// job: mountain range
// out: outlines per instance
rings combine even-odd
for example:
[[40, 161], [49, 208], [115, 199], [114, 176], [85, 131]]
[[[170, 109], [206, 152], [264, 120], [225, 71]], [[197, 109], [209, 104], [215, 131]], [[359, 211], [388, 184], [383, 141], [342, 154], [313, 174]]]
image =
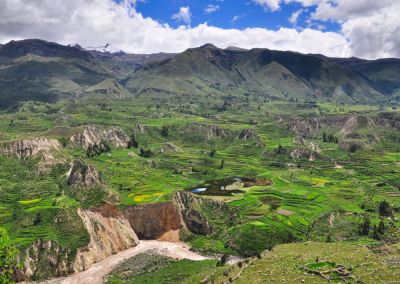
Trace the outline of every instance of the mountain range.
[[186, 95], [241, 96], [250, 94], [270, 99], [304, 101], [331, 101], [337, 103], [381, 104], [400, 99], [400, 59], [365, 60], [356, 58], [330, 58], [322, 55], [308, 54], [286, 51], [275, 51], [267, 49], [253, 49], [249, 50], [233, 47], [221, 49], [209, 44], [196, 48], [192, 48], [178, 54], [163, 53], [142, 55], [138, 54], [112, 53], [86, 50], [78, 46], [67, 46], [36, 39], [13, 41], [0, 46], [0, 107], [5, 109], [27, 100], [55, 101], [61, 98], [78, 96], [90, 93], [99, 93], [119, 96], [166, 95]]

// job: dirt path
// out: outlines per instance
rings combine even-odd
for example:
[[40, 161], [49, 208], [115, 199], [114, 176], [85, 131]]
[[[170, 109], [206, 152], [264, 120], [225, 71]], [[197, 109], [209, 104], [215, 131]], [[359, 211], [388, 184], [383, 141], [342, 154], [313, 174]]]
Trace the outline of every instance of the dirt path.
[[102, 261], [93, 265], [87, 270], [66, 277], [56, 278], [51, 280], [40, 282], [28, 282], [31, 284], [35, 283], [48, 284], [83, 284], [81, 283], [99, 284], [103, 284], [103, 278], [108, 274], [119, 264], [133, 256], [151, 250], [156, 250], [162, 255], [178, 259], [203, 260], [208, 258], [190, 251], [188, 246], [186, 244], [179, 242], [149, 241], [141, 241], [137, 246], [108, 257]]

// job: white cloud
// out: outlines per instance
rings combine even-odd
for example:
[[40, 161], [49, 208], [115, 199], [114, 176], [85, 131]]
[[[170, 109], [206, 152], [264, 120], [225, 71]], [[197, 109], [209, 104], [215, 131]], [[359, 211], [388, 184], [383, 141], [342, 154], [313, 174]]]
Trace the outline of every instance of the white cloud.
[[[315, 6], [315, 12], [310, 15], [307, 21], [309, 28], [324, 29], [323, 22], [335, 22], [340, 25], [340, 33], [345, 37], [348, 42], [353, 55], [365, 58], [392, 57], [400, 57], [400, 0], [296, 0], [252, 0], [255, 2], [272, 11], [276, 11], [280, 9], [282, 4], [298, 3], [305, 7]], [[291, 15], [289, 21], [295, 25], [301, 12], [298, 10]]]
[[[365, 0], [358, 0], [373, 5], [357, 14], [358, 9], [351, 5], [350, 0], [320, 0], [301, 0], [303, 6], [317, 4], [315, 14], [312, 16], [316, 24], [326, 20], [341, 21], [341, 32], [326, 32], [308, 28], [298, 31], [292, 28], [281, 28], [277, 30], [271, 30], [264, 28], [226, 29], [210, 26], [206, 23], [194, 27], [184, 26], [174, 28], [143, 16], [134, 9], [135, 1], [126, 0], [119, 4], [111, 0], [0, 0], [2, 6], [0, 10], [0, 42], [4, 43], [12, 39], [40, 38], [65, 44], [77, 43], [85, 47], [92, 46], [99, 46], [109, 43], [115, 48], [134, 53], [164, 52], [180, 52], [188, 48], [202, 45], [206, 43], [212, 43], [220, 47], [235, 46], [246, 48], [262, 47], [283, 50], [291, 50], [306, 53], [322, 53], [329, 56], [357, 56], [369, 58], [396, 56], [400, 58], [400, 21], [398, 15], [400, 8], [400, 0], [382, 0], [378, 3]], [[323, 13], [322, 2], [330, 4], [328, 11]], [[186, 24], [190, 22], [190, 17], [178, 18]], [[188, 6], [186, 12], [178, 13], [190, 15]], [[300, 0], [283, 0], [294, 1], [300, 2]]]
[[288, 18], [290, 19], [288, 19], [291, 24], [296, 25], [297, 25], [298, 20], [301, 15], [304, 11], [303, 9], [299, 9], [292, 13], [292, 15]]
[[205, 14], [210, 14], [215, 12], [220, 9], [219, 5], [216, 5], [210, 4], [206, 6], [204, 10]]
[[180, 7], [180, 8], [179, 12], [173, 15], [172, 18], [178, 22], [182, 22], [188, 25], [189, 25], [191, 21], [191, 17], [192, 15], [189, 7]]
[[236, 15], [232, 18], [231, 22], [234, 23], [235, 23], [244, 17], [244, 15], [242, 14], [240, 15]]
[[253, 2], [261, 6], [266, 9], [273, 11], [277, 11], [280, 7], [281, 0], [253, 0]]

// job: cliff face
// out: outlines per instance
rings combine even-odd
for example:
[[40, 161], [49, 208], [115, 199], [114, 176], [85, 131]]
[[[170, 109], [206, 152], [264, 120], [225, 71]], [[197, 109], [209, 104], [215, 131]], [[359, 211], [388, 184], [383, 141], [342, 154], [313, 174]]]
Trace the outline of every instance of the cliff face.
[[89, 210], [82, 209], [78, 209], [78, 214], [82, 220], [84, 225], [90, 236], [90, 240], [89, 244], [75, 251], [68, 248], [64, 248], [54, 241], [46, 240], [38, 240], [28, 247], [21, 255], [23, 267], [23, 271], [17, 271], [14, 276], [16, 281], [20, 281], [31, 278], [42, 279], [50, 277], [55, 277], [64, 276], [76, 272], [86, 270], [93, 264], [100, 261], [113, 254], [137, 245], [139, 241], [135, 233], [128, 222], [119, 210], [112, 205], [105, 203], [101, 207]]
[[56, 152], [60, 150], [61, 146], [58, 140], [53, 139], [39, 138], [32, 139], [28, 139], [6, 143], [0, 146], [0, 154], [11, 156], [15, 156], [21, 159], [30, 158], [39, 158], [39, 166], [42, 168], [47, 168], [52, 166], [62, 161], [56, 157]]
[[14, 275], [14, 280], [17, 282], [34, 277], [39, 279], [51, 276], [64, 276], [73, 272], [70, 262], [70, 258], [72, 254], [71, 250], [66, 248], [61, 247], [58, 243], [50, 240], [44, 241], [38, 240], [32, 244], [22, 253], [23, 261], [22, 260], [23, 270], [18, 270]]
[[118, 209], [109, 204], [103, 204], [100, 208], [93, 210], [88, 210], [78, 209], [78, 213], [90, 235], [90, 243], [84, 248], [78, 249], [78, 250], [73, 267], [74, 272], [86, 270], [93, 264], [102, 260], [109, 256], [118, 252], [137, 245], [139, 241], [137, 236], [127, 220]]
[[73, 135], [70, 140], [73, 145], [77, 145], [82, 147], [86, 149], [96, 144], [99, 145], [103, 142], [106, 142], [110, 144], [115, 147], [127, 147], [129, 138], [124, 131], [119, 128], [113, 128], [109, 130], [102, 130], [94, 126], [86, 126], [83, 131], [84, 132]]
[[124, 216], [128, 219], [130, 224], [141, 240], [142, 239], [156, 239], [174, 241], [179, 241], [179, 232], [183, 227], [181, 217], [177, 209], [173, 203], [157, 203], [155, 204], [145, 204], [127, 208], [124, 212]]
[[211, 227], [208, 221], [201, 211], [202, 204], [203, 200], [200, 198], [189, 192], [184, 191], [180, 191], [175, 193], [174, 198], [174, 203], [177, 207], [182, 217], [185, 224], [190, 231], [197, 234], [202, 234], [206, 235], [211, 233]]

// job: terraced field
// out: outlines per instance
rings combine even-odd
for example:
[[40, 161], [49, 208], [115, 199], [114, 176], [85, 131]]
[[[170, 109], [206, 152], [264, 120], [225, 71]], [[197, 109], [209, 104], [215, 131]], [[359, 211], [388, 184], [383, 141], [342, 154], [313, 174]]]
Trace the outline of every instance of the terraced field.
[[[76, 212], [76, 208], [92, 208], [106, 200], [115, 204], [120, 208], [142, 204], [171, 201], [175, 191], [189, 191], [203, 184], [222, 179], [241, 177], [272, 181], [267, 185], [238, 186], [237, 191], [221, 190], [221, 194], [208, 195], [206, 190], [197, 196], [225, 202], [236, 214], [234, 219], [222, 214], [213, 221], [213, 211], [205, 206], [202, 213], [210, 219], [213, 229], [209, 235], [193, 234], [181, 237], [196, 250], [205, 254], [235, 254], [253, 256], [282, 243], [312, 240], [322, 242], [339, 242], [343, 248], [350, 250], [346, 243], [376, 245], [398, 243], [399, 237], [400, 136], [399, 132], [392, 129], [372, 128], [361, 122], [346, 135], [338, 124], [315, 129], [311, 122], [308, 131], [301, 136], [294, 124], [312, 119], [323, 121], [327, 116], [334, 121], [337, 117], [356, 116], [360, 122], [365, 118], [375, 118], [386, 112], [399, 120], [399, 111], [366, 106], [333, 106], [327, 103], [321, 103], [310, 109], [299, 109], [295, 103], [251, 101], [237, 109], [222, 111], [207, 111], [207, 101], [198, 101], [190, 96], [178, 101], [164, 100], [162, 104], [147, 98], [125, 98], [114, 100], [101, 96], [88, 96], [75, 100], [61, 100], [54, 104], [31, 102], [23, 104], [17, 112], [0, 113], [0, 143], [33, 137], [44, 137], [58, 140], [63, 145], [57, 154], [60, 164], [46, 171], [38, 171], [39, 159], [20, 159], [11, 155], [0, 155], [1, 170], [0, 175], [0, 226], [5, 227], [19, 249], [23, 250], [38, 239], [52, 240], [65, 247], [76, 249], [88, 243], [88, 236]], [[113, 147], [108, 151], [90, 157], [86, 149], [71, 143], [70, 136], [81, 132], [88, 124], [106, 130], [117, 126], [129, 136], [134, 135], [138, 147]], [[79, 157], [99, 172], [103, 183], [99, 188], [83, 191], [69, 186], [66, 176], [70, 162]], [[324, 131], [340, 138], [338, 143], [322, 141]], [[379, 207], [384, 200], [390, 205], [390, 215], [381, 215]], [[359, 233], [366, 215], [370, 221], [367, 233]], [[303, 248], [301, 244], [278, 246], [277, 252], [282, 249]], [[351, 152], [344, 143], [357, 143], [362, 146]], [[252, 129], [249, 138], [240, 138], [243, 129]], [[292, 279], [302, 278], [303, 273], [295, 271]], [[274, 278], [277, 283], [281, 273], [271, 271]], [[298, 256], [276, 256], [281, 261]], [[336, 245], [326, 245], [326, 254], [332, 249]], [[315, 250], [325, 249], [322, 245], [315, 245]], [[318, 255], [310, 253], [307, 262]], [[306, 277], [317, 283], [318, 277]], [[243, 274], [243, 281], [248, 278], [246, 270]], [[267, 280], [261, 272], [260, 281]], [[377, 232], [380, 222], [384, 228]], [[371, 135], [377, 136], [371, 143]], [[250, 276], [253, 265], [248, 268]], [[359, 254], [367, 253], [364, 248]]]

